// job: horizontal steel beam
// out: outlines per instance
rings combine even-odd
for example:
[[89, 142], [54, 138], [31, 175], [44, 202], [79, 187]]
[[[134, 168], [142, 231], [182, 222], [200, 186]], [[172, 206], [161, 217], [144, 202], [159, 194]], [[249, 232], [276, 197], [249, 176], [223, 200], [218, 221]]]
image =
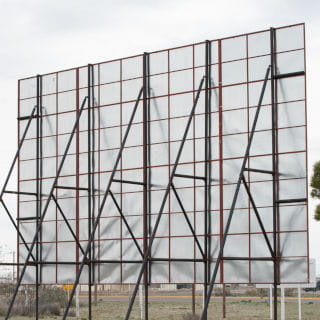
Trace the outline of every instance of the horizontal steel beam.
[[201, 259], [183, 258], [167, 258], [150, 258], [147, 260], [154, 262], [204, 262], [206, 261], [205, 259]]
[[274, 172], [269, 170], [256, 169], [252, 168], [245, 168], [244, 171], [251, 172], [262, 173], [274, 175]]
[[[22, 195], [33, 196], [37, 196], [37, 193], [29, 192], [22, 191], [18, 191], [4, 190], [3, 193], [11, 194]], [[48, 194], [41, 194], [42, 197], [48, 196]]]
[[307, 200], [307, 198], [297, 198], [295, 199], [289, 199], [279, 200], [275, 202], [281, 204], [284, 203], [293, 203], [306, 202]]
[[64, 186], [62, 186], [58, 185], [54, 187], [57, 189], [61, 189], [74, 190], [85, 191], [89, 191], [89, 188], [80, 187]]
[[20, 221], [27, 221], [32, 220], [36, 220], [39, 218], [36, 216], [31, 216], [27, 217], [17, 217], [17, 219], [15, 220]]
[[18, 191], [12, 191], [6, 190], [2, 193], [12, 194], [23, 195], [33, 196], [37, 196], [37, 193], [28, 192]]
[[29, 116], [25, 116], [17, 117], [17, 120], [30, 120], [28, 119], [32, 118], [30, 119], [37, 118], [39, 117], [36, 115], [30, 116], [29, 114]]
[[[182, 174], [176, 174], [173, 176], [177, 177], [186, 178], [192, 179], [196, 179], [205, 181], [206, 179], [205, 177], [199, 176], [188, 175]], [[214, 179], [210, 178], [212, 179], [208, 179], [209, 182], [214, 181], [216, 182], [220, 180], [218, 179]]]
[[[107, 260], [95, 260], [87, 261], [87, 264], [109, 264], [107, 263], [116, 264], [134, 263], [141, 264], [144, 260], [138, 260], [122, 259], [124, 260], [116, 259], [109, 259]], [[204, 262], [207, 260], [203, 259], [181, 258], [148, 258], [148, 261], [155, 262]], [[70, 261], [32, 261], [28, 262], [28, 266], [43, 265], [80, 265], [82, 262]], [[235, 261], [272, 261], [275, 259], [271, 257], [223, 257], [222, 260]], [[24, 263], [8, 262], [0, 262], [0, 266], [19, 266], [24, 265]], [[217, 259], [207, 259], [211, 262], [216, 262]]]
[[188, 175], [182, 174], [176, 174], [173, 176], [177, 177], [186, 178], [192, 179], [196, 179], [205, 181], [206, 179], [205, 177], [199, 176]]
[[[129, 260], [123, 259], [125, 260], [113, 259], [107, 260], [88, 260], [87, 259], [86, 264], [107, 264], [109, 263], [114, 264], [118, 264], [135, 263], [140, 264], [144, 261], [142, 260], [133, 260], [127, 259]], [[204, 262], [206, 261], [202, 259], [180, 258], [149, 258], [148, 260], [152, 262]], [[30, 261], [32, 262], [28, 262], [28, 264], [33, 266], [38, 265], [80, 265], [81, 263], [82, 262], [72, 261]], [[24, 264], [25, 263], [5, 262], [0, 262], [0, 267], [1, 265], [10, 266], [23, 266]]]
[[222, 260], [241, 261], [273, 261], [276, 259], [272, 257], [223, 257]]
[[124, 180], [115, 179], [111, 180], [114, 182], [121, 183], [129, 184], [140, 185], [144, 186], [145, 184], [146, 183], [136, 181]]
[[280, 79], [299, 76], [305, 75], [305, 71], [300, 71], [298, 72], [294, 72], [290, 73], [280, 74], [274, 76], [274, 79]]

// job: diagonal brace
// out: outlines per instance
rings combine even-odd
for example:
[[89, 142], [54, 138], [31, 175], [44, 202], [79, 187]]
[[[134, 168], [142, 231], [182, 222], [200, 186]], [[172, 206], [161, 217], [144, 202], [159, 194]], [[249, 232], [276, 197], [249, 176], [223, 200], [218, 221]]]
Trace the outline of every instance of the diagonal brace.
[[196, 235], [189, 218], [186, 212], [180, 197], [179, 196], [177, 191], [173, 183], [172, 182], [171, 186], [174, 193], [181, 209], [183, 213], [189, 228], [192, 234], [200, 252], [204, 260], [206, 258], [203, 250], [198, 239], [197, 235]]
[[118, 211], [128, 230], [141, 256], [143, 257], [143, 253], [137, 241], [137, 240], [134, 235], [132, 230], [127, 221], [127, 220], [124, 215], [117, 201], [114, 196], [113, 192], [110, 190], [109, 189], [109, 193]]
[[11, 165], [4, 184], [1, 191], [0, 198], [1, 200], [2, 198], [4, 193], [10, 178], [13, 171], [14, 167], [19, 155], [23, 144], [32, 121], [34, 115], [36, 110], [37, 110], [37, 106], [36, 105], [33, 109], [31, 114], [30, 114], [28, 122], [26, 126], [23, 134], [19, 143], [18, 148], [15, 154], [13, 161]]
[[[9, 210], [5, 204], [3, 198], [4, 193], [6, 192], [6, 188], [10, 179], [12, 173], [16, 162], [19, 156], [20, 152], [20, 151], [25, 140], [26, 136], [31, 124], [32, 120], [37, 109], [37, 106], [34, 106], [30, 115], [30, 116], [26, 117], [28, 120], [27, 124], [23, 133], [13, 160], [3, 186], [1, 190], [0, 197], [0, 201], [4, 208], [6, 213], [22, 241], [28, 252], [29, 248], [17, 225], [12, 217], [12, 216]], [[31, 252], [31, 256], [34, 261], [36, 261], [36, 260], [32, 253]]]
[[[4, 202], [3, 199], [0, 199], [0, 201], [7, 214], [9, 218], [16, 230], [24, 245], [28, 252], [29, 252], [30, 249], [25, 240], [17, 225], [13, 219], [8, 208]], [[31, 257], [35, 262], [36, 260], [33, 254], [31, 252]]]
[[254, 200], [244, 176], [242, 176], [242, 181], [248, 195], [250, 201], [254, 210], [256, 216], [260, 227], [262, 231], [266, 242], [271, 255], [274, 259], [275, 255], [275, 254], [270, 243], [269, 239], [267, 235], [261, 218], [257, 208]]
[[55, 196], [52, 193], [52, 198], [56, 205], [58, 210], [63, 218], [66, 224], [74, 239], [78, 247], [82, 253], [83, 255], [84, 253], [84, 251], [79, 241], [79, 240], [73, 230], [69, 222], [64, 213]]

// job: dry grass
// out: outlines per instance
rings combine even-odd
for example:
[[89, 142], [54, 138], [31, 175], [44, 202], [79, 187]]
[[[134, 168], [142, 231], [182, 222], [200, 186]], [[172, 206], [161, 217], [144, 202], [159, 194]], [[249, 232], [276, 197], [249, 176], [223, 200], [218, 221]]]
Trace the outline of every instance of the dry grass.
[[[191, 307], [190, 302], [151, 302], [149, 307], [150, 315], [149, 320], [194, 320], [191, 316]], [[266, 302], [246, 301], [241, 301], [237, 302], [227, 302], [227, 319], [232, 320], [238, 320], [269, 319], [269, 307]], [[93, 319], [102, 320], [117, 320], [123, 319], [128, 304], [125, 302], [104, 302], [100, 301], [97, 306], [93, 307]], [[304, 303], [302, 307], [303, 312], [302, 316], [304, 320], [318, 320], [320, 312], [320, 303]], [[221, 304], [216, 302], [211, 304], [208, 320], [215, 320], [222, 319], [221, 315], [222, 313]], [[297, 303], [291, 302], [286, 304], [286, 319], [289, 320], [297, 319]], [[136, 304], [133, 309], [131, 319], [134, 320], [140, 320], [140, 312], [138, 308], [138, 304]], [[87, 320], [87, 309], [84, 305], [81, 309], [79, 320]], [[12, 317], [11, 320], [28, 320], [33, 318], [25, 317]], [[61, 315], [42, 318], [46, 320], [60, 319]], [[201, 306], [198, 302], [196, 308], [197, 314], [200, 314]], [[69, 317], [69, 319], [75, 319], [77, 318]], [[198, 319], [196, 316], [194, 319]]]
[[[161, 296], [190, 295], [189, 291], [185, 291], [179, 290], [179, 292], [175, 291], [171, 292], [153, 292], [153, 294], [159, 297], [159, 301], [151, 301], [149, 304], [149, 320], [198, 320], [201, 312], [202, 303], [200, 297], [196, 301], [196, 313], [198, 316], [193, 317], [191, 311], [191, 304], [190, 299], [182, 300], [169, 300], [161, 301]], [[247, 300], [244, 296], [242, 300], [235, 300], [227, 299], [226, 307], [228, 320], [246, 320], [269, 319], [269, 306], [266, 300], [260, 299]], [[117, 294], [123, 296], [122, 301], [99, 301], [97, 306], [93, 306], [92, 314], [94, 320], [123, 320], [127, 309], [129, 301], [129, 292]], [[302, 301], [302, 318], [305, 320], [318, 320], [320, 313], [320, 302], [314, 302]], [[215, 320], [222, 319], [222, 307], [221, 300], [214, 299], [211, 303], [208, 315], [208, 320]], [[296, 301], [291, 301], [286, 303], [286, 320], [298, 319], [298, 305]], [[132, 311], [130, 320], [140, 320], [140, 312], [138, 299], [137, 299]], [[82, 300], [79, 320], [88, 320], [88, 307], [84, 305]], [[61, 309], [61, 316], [46, 316], [41, 319], [47, 320], [62, 319], [63, 310]], [[29, 317], [13, 316], [11, 320], [30, 320], [35, 317]], [[311, 297], [319, 296], [314, 293], [312, 294], [308, 293], [304, 296]], [[77, 318], [69, 316], [68, 319], [72, 320]], [[280, 318], [280, 302], [279, 304], [279, 320]], [[74, 314], [74, 307], [70, 310]]]

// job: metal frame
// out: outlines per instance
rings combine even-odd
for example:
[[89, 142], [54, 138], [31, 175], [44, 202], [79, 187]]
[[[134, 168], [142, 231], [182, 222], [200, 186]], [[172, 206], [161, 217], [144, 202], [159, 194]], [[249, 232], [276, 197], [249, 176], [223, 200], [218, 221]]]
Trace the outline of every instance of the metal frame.
[[[47, 200], [39, 218], [37, 215], [37, 225], [35, 234], [33, 238], [32, 243], [28, 251], [28, 255], [27, 256], [21, 272], [11, 301], [10, 302], [7, 313], [5, 319], [9, 319], [15, 299], [17, 295], [25, 273], [28, 266], [31, 265], [36, 267], [36, 273], [38, 270], [38, 263], [37, 259], [34, 263], [28, 261], [32, 255], [32, 252], [38, 241], [38, 237], [41, 230], [42, 224], [54, 192], [56, 188], [59, 176], [61, 172], [73, 138], [79, 123], [79, 121], [87, 100], [87, 96], [83, 101], [71, 133], [62, 158], [49, 194], [47, 197]], [[37, 309], [38, 307], [38, 303], [36, 303], [36, 317], [38, 313]], [[19, 148], [18, 153], [19, 154], [21, 148]], [[15, 158], [14, 161], [15, 162], [17, 158]], [[38, 286], [38, 283], [35, 284]], [[32, 117], [29, 118], [32, 119]]]
[[[150, 84], [150, 65], [148, 52], [143, 54], [143, 84], [134, 103], [134, 107], [120, 146], [106, 189], [104, 189], [101, 203], [97, 207], [95, 192], [100, 191], [95, 184], [96, 121], [94, 65], [88, 64], [87, 93], [80, 107], [77, 107], [77, 116], [51, 189], [48, 195], [44, 195], [42, 190], [43, 152], [42, 139], [43, 135], [42, 102], [42, 76], [37, 75], [37, 102], [30, 116], [18, 118], [28, 121], [0, 195], [0, 201], [28, 252], [26, 262], [13, 264], [23, 267], [5, 319], [9, 318], [17, 294], [27, 267], [34, 266], [36, 274], [36, 295], [35, 318], [38, 319], [38, 290], [42, 277], [42, 265], [76, 265], [76, 278], [63, 317], [66, 319], [84, 267], [88, 267], [88, 303], [89, 319], [92, 320], [92, 286], [96, 284], [96, 264], [107, 263], [125, 263], [142, 264], [126, 314], [124, 319], [129, 320], [136, 296], [140, 286], [144, 287], [144, 317], [148, 320], [149, 288], [151, 281], [151, 262], [162, 261], [202, 262], [204, 270], [204, 303], [201, 319], [206, 320], [210, 300], [219, 270], [223, 282], [223, 260], [272, 261], [274, 265], [274, 319], [277, 319], [277, 286], [279, 282], [279, 264], [281, 257], [279, 249], [279, 204], [284, 203], [306, 202], [306, 199], [279, 199], [278, 135], [277, 104], [277, 83], [279, 79], [304, 75], [304, 71], [285, 74], [277, 74], [275, 29], [270, 28], [270, 36], [271, 60], [264, 79], [252, 127], [249, 131], [248, 141], [226, 225], [223, 230], [223, 207], [220, 205], [220, 247], [217, 259], [210, 258], [211, 246], [211, 188], [212, 174], [211, 125], [212, 66], [211, 41], [205, 41], [205, 59], [204, 74], [194, 95], [193, 105], [177, 153], [153, 229], [151, 227], [151, 173], [150, 102], [152, 98]], [[194, 240], [195, 246], [201, 254], [201, 259], [153, 258], [151, 254], [153, 243], [171, 190], [177, 201]], [[270, 257], [224, 257], [224, 249], [241, 185], [245, 188], [250, 203], [270, 252]], [[96, 258], [95, 237], [106, 201], [109, 195], [113, 202], [141, 257], [135, 260], [104, 260]], [[76, 244], [77, 250], [77, 261], [42, 261], [41, 234], [42, 226], [50, 201], [55, 203], [57, 211], [62, 217]], [[272, 171], [250, 168], [249, 158], [251, 144], [256, 130], [256, 126], [268, 80], [271, 84], [272, 128]], [[201, 93], [204, 94], [205, 107], [204, 140], [204, 176], [177, 173], [181, 155], [192, 123]], [[80, 187], [78, 179], [74, 187], [58, 185], [58, 180], [74, 136], [77, 138], [77, 154], [79, 154], [79, 123], [86, 104], [88, 114], [87, 129], [88, 157], [87, 161], [88, 175], [88, 187]], [[33, 119], [36, 119], [37, 134], [36, 139], [36, 193], [5, 190]], [[143, 146], [143, 181], [134, 181], [114, 178], [140, 102], [142, 103]], [[202, 181], [204, 185], [204, 242], [202, 246], [188, 216], [182, 200], [174, 184], [174, 178], [190, 179]], [[143, 191], [143, 246], [141, 247], [122, 210], [122, 203], [118, 203], [111, 189], [113, 182], [123, 184], [132, 184], [141, 186]], [[73, 230], [55, 194], [56, 189], [69, 189], [77, 191], [77, 218], [79, 209], [79, 191], [86, 191], [88, 202], [88, 242], [85, 248], [80, 244], [78, 231]], [[272, 176], [273, 212], [273, 244], [269, 240], [249, 185], [244, 176], [244, 172], [257, 172]], [[29, 247], [3, 200], [4, 193], [35, 196], [37, 205], [35, 217], [17, 218], [21, 220], [36, 220], [36, 231], [31, 246]], [[219, 84], [217, 88], [219, 92], [219, 138], [222, 138], [222, 117], [221, 40], [218, 40]], [[220, 140], [219, 149], [219, 166], [220, 200], [222, 204], [223, 172], [222, 162], [223, 146]], [[77, 83], [77, 101], [79, 105], [79, 83]], [[42, 197], [47, 197], [45, 204], [42, 208]], [[79, 261], [78, 251], [82, 252], [83, 258]], [[36, 248], [35, 257], [32, 251]]]

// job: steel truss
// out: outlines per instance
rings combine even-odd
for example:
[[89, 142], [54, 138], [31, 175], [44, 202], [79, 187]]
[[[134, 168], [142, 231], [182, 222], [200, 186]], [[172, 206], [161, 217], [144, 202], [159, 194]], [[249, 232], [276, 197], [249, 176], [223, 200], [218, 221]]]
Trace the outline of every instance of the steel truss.
[[[257, 107], [236, 186], [231, 207], [221, 241], [218, 256], [214, 259], [210, 257], [211, 247], [210, 231], [211, 189], [211, 88], [211, 43], [207, 40], [205, 56], [206, 65], [204, 74], [195, 93], [193, 104], [169, 179], [154, 226], [151, 228], [150, 210], [151, 206], [151, 191], [150, 124], [150, 106], [151, 90], [149, 80], [149, 54], [145, 53], [143, 59], [143, 85], [138, 94], [109, 179], [103, 194], [101, 204], [97, 206], [94, 193], [102, 191], [96, 189], [94, 176], [95, 168], [95, 127], [94, 66], [88, 64], [88, 92], [78, 109], [76, 119], [49, 193], [43, 195], [42, 176], [43, 167], [42, 158], [42, 117], [43, 113], [42, 100], [42, 77], [37, 75], [37, 103], [28, 117], [19, 117], [27, 123], [0, 195], [0, 201], [4, 209], [28, 253], [25, 262], [13, 264], [22, 267], [12, 299], [5, 319], [9, 319], [19, 289], [28, 266], [34, 266], [36, 274], [36, 306], [35, 318], [39, 319], [39, 286], [41, 282], [43, 265], [56, 264], [68, 264], [78, 266], [73, 288], [62, 319], [66, 319], [84, 267], [88, 267], [88, 296], [89, 319], [92, 320], [92, 288], [96, 282], [95, 265], [102, 263], [133, 263], [141, 266], [124, 320], [129, 320], [139, 287], [142, 285], [144, 289], [144, 317], [148, 320], [148, 287], [151, 280], [151, 263], [157, 261], [203, 262], [204, 272], [204, 304], [201, 319], [206, 320], [210, 300], [219, 270], [224, 260], [272, 261], [274, 266], [274, 319], [277, 319], [277, 286], [279, 282], [279, 266], [280, 258], [278, 233], [279, 203], [290, 203], [303, 202], [307, 199], [279, 199], [278, 190], [277, 127], [277, 96], [276, 81], [281, 78], [302, 75], [298, 73], [277, 75], [275, 63], [275, 31], [270, 29], [271, 61], [266, 71]], [[197, 247], [201, 255], [201, 259], [165, 259], [152, 257], [152, 247], [170, 191], [173, 192]], [[270, 253], [270, 257], [224, 257], [224, 249], [241, 185], [244, 187]], [[108, 195], [111, 198], [140, 255], [138, 260], [97, 260], [94, 239]], [[83, 258], [74, 262], [43, 261], [41, 244], [42, 226], [51, 200], [56, 205], [57, 211], [61, 215], [77, 246]], [[205, 176], [178, 174], [177, 170], [189, 130], [193, 120], [201, 93], [205, 95]], [[79, 180], [74, 187], [58, 185], [58, 181], [73, 139], [79, 129], [79, 123], [86, 106], [88, 114], [88, 187], [79, 187]], [[271, 84], [272, 106], [272, 171], [248, 167], [249, 154], [268, 80]], [[116, 179], [115, 175], [140, 101], [143, 108], [143, 181], [135, 181]], [[8, 183], [33, 119], [36, 120], [37, 135], [36, 148], [37, 152], [36, 167], [36, 193], [6, 190]], [[78, 236], [71, 226], [55, 194], [57, 189], [68, 189], [88, 192], [88, 240], [85, 248], [81, 246]], [[140, 185], [143, 189], [143, 244], [140, 246], [123, 212], [112, 191], [112, 183]], [[205, 234], [203, 246], [199, 241], [174, 182], [176, 178], [198, 180], [204, 183], [204, 220]], [[244, 174], [248, 171], [272, 175], [273, 187], [273, 242], [271, 243], [268, 237], [253, 196]], [[30, 247], [26, 242], [3, 199], [5, 192], [36, 197], [36, 216], [19, 218], [19, 220], [36, 220], [36, 231]], [[43, 198], [47, 200], [42, 206]]]

